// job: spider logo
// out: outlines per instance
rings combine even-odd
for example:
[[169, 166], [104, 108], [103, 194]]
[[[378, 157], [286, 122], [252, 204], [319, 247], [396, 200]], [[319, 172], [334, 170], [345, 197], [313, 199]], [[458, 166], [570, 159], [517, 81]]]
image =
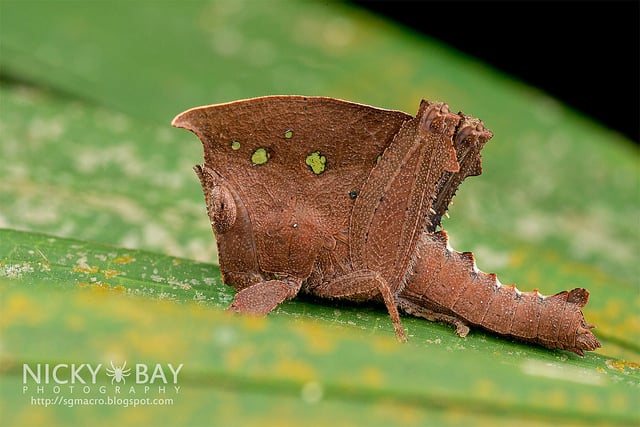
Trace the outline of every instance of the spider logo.
[[131, 368], [126, 369], [126, 360], [122, 366], [114, 366], [113, 361], [111, 361], [111, 369], [107, 368], [106, 371], [106, 375], [112, 378], [112, 383], [113, 385], [115, 380], [116, 384], [122, 382], [126, 384], [125, 376], [126, 377], [130, 375]]

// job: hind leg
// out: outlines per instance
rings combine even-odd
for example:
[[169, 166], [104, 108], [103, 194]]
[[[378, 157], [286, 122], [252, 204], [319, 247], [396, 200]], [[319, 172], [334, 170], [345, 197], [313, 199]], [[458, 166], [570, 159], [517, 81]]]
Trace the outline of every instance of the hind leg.
[[399, 306], [407, 313], [417, 317], [423, 318], [433, 322], [442, 322], [450, 325], [456, 327], [456, 333], [461, 337], [465, 337], [470, 332], [470, 328], [464, 320], [454, 316], [439, 312], [430, 309], [413, 303], [399, 297], [398, 302]]

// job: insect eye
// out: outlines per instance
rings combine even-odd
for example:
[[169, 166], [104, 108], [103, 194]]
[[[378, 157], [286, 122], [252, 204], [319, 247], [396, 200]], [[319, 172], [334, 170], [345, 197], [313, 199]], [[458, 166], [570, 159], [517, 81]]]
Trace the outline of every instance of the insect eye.
[[211, 223], [216, 232], [223, 233], [227, 231], [232, 227], [236, 220], [237, 211], [235, 202], [232, 195], [228, 189], [220, 185], [216, 185], [211, 189], [207, 205]]

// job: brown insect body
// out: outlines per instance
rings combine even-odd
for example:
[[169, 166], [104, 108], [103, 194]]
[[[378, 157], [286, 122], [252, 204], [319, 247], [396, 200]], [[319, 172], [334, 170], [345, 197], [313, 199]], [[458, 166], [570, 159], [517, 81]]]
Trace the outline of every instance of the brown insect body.
[[494, 276], [477, 271], [471, 254], [459, 254], [448, 249], [445, 232], [435, 232], [459, 184], [468, 176], [481, 174], [480, 151], [491, 135], [476, 118], [450, 113], [446, 104], [423, 101], [415, 118], [406, 114], [323, 97], [273, 96], [191, 109], [175, 118], [172, 125], [192, 130], [204, 143], [205, 164], [195, 168], [203, 186], [207, 207], [218, 245], [220, 267], [224, 282], [239, 290], [230, 309], [263, 316], [301, 291], [321, 297], [384, 301], [399, 339], [406, 339], [397, 307], [414, 315], [455, 324], [464, 337], [470, 324], [553, 348], [563, 348], [579, 353], [599, 346], [579, 310], [587, 301], [588, 292], [580, 289], [542, 299], [537, 293], [523, 294], [510, 287], [500, 287]]
[[495, 274], [487, 274], [477, 269], [473, 254], [456, 252], [449, 247], [447, 234], [444, 230], [433, 234], [424, 233], [417, 249], [417, 258], [412, 269], [408, 274], [406, 285], [397, 298], [400, 307], [407, 313], [434, 321], [439, 320], [455, 325], [459, 336], [466, 336], [469, 331], [468, 325], [479, 326], [498, 334], [536, 343], [546, 347], [568, 350], [583, 356], [584, 350], [593, 350], [601, 345], [590, 331], [593, 326], [585, 322], [581, 309], [588, 301], [588, 291], [580, 288], [561, 292], [552, 296], [543, 296], [537, 291], [523, 293], [513, 285], [505, 286], [500, 283]]

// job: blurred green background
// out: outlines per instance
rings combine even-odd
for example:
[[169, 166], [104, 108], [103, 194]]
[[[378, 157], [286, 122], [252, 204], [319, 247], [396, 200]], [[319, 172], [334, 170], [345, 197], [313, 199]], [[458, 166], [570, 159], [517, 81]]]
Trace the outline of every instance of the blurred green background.
[[[548, 96], [451, 49], [344, 3], [305, 1], [1, 1], [0, 6], [0, 367], [2, 425], [383, 425], [555, 425], [640, 424], [636, 403], [640, 384], [640, 272], [636, 257], [640, 252], [639, 151], [630, 141], [584, 118]], [[502, 282], [548, 294], [582, 285], [592, 292], [585, 312], [604, 348], [585, 357], [514, 343], [477, 330], [460, 340], [448, 326], [404, 318], [411, 343], [398, 345], [384, 309], [300, 300], [288, 302], [264, 320], [247, 319], [223, 314], [234, 292], [219, 282], [214, 244], [199, 184], [190, 167], [202, 160], [201, 145], [195, 136], [168, 125], [175, 115], [190, 107], [270, 94], [325, 95], [415, 114], [421, 98], [447, 101], [452, 108], [482, 118], [495, 135], [483, 151], [483, 175], [463, 184], [444, 223], [455, 249], [474, 251], [480, 269], [498, 273]], [[137, 389], [137, 397], [172, 397], [173, 405], [130, 408], [114, 405], [32, 405], [31, 397], [101, 397], [98, 384], [112, 392], [111, 378], [103, 375], [87, 395], [49, 388], [39, 395], [32, 388], [24, 391], [23, 363], [102, 363], [105, 369], [110, 363], [183, 364], [178, 392]], [[119, 397], [134, 397], [128, 389]]]

